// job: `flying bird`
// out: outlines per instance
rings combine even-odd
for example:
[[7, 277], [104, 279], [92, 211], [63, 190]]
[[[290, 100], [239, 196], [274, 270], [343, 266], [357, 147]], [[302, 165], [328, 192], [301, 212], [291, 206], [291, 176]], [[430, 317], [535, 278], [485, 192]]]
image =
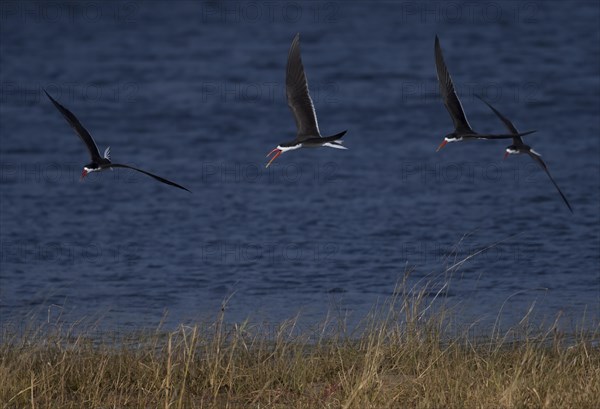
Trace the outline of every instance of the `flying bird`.
[[513, 141], [512, 145], [508, 146], [504, 155], [504, 160], [511, 154], [528, 154], [546, 173], [562, 198], [564, 202], [573, 214], [573, 210], [567, 199], [560, 189], [555, 181], [552, 177], [545, 163], [541, 158], [541, 155], [530, 146], [524, 143], [518, 131], [511, 121], [504, 116], [490, 104], [478, 95], [474, 95], [488, 106], [498, 117], [505, 125], [508, 130], [516, 136], [513, 136]]
[[280, 144], [270, 152], [267, 156], [274, 155], [266, 165], [267, 168], [280, 155], [285, 152], [301, 148], [313, 148], [322, 146], [339, 149], [347, 149], [342, 144], [341, 138], [346, 134], [346, 130], [332, 136], [322, 137], [319, 130], [314, 105], [309, 93], [308, 85], [300, 53], [300, 35], [299, 33], [294, 37], [289, 51], [286, 72], [286, 88], [287, 102], [296, 122], [297, 134], [294, 140]]
[[[481, 134], [474, 131], [468, 121], [460, 101], [456, 93], [453, 82], [444, 60], [438, 36], [436, 34], [435, 41], [435, 57], [437, 73], [440, 88], [440, 92], [445, 105], [453, 121], [455, 129], [452, 133], [446, 135], [443, 141], [438, 147], [436, 151], [440, 150], [449, 142], [457, 142], [465, 140], [482, 139], [509, 139], [514, 136], [511, 134]], [[522, 136], [537, 132], [535, 131], [529, 131], [518, 135]]]
[[85, 144], [89, 152], [91, 158], [91, 162], [84, 166], [81, 176], [82, 181], [89, 173], [116, 168], [124, 168], [131, 169], [149, 176], [160, 182], [191, 192], [190, 190], [178, 184], [156, 175], [129, 165], [113, 163], [110, 159], [110, 146], [106, 149], [103, 156], [101, 156], [97, 146], [90, 133], [86, 130], [73, 113], [59, 103], [44, 89], [47, 96], [57, 109], [58, 109]]

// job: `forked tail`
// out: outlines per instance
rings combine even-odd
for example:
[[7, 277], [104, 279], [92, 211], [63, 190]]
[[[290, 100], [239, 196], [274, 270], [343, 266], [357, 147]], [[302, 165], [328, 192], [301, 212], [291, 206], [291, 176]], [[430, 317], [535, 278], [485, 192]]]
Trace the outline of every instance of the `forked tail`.
[[537, 130], [531, 130], [533, 131], [528, 131], [521, 133], [518, 134], [518, 136], [522, 136], [520, 137], [527, 135], [537, 132]]
[[343, 131], [334, 135], [322, 138], [326, 141], [323, 145], [324, 146], [329, 147], [337, 149], [348, 149], [342, 145], [343, 141], [341, 140], [343, 136], [347, 133], [347, 129]]

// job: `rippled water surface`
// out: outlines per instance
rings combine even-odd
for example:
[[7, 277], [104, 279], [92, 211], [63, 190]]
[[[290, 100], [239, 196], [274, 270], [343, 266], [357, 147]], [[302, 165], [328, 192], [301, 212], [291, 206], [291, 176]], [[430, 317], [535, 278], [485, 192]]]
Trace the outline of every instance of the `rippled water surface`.
[[[438, 2], [252, 2], [86, 2], [2, 3], [0, 37], [1, 224], [0, 321], [23, 323], [27, 313], [42, 312], [43, 319], [101, 317], [105, 326], [122, 328], [155, 325], [168, 310], [167, 323], [212, 319], [228, 296], [227, 318], [278, 321], [299, 314], [309, 322], [320, 321], [331, 308], [358, 319], [387, 297], [409, 269], [409, 286], [435, 280], [430, 293], [456, 305], [464, 317], [494, 320], [499, 312], [504, 323], [517, 322], [533, 303], [539, 321], [561, 314], [576, 323], [585, 313], [590, 323], [599, 321], [600, 80], [599, 5], [593, 2], [495, 2], [484, 5]], [[576, 211], [571, 215], [545, 174], [527, 157], [502, 158], [507, 141], [451, 144], [436, 154], [435, 149], [453, 126], [437, 90], [433, 52], [434, 34], [440, 35], [445, 57], [472, 125], [481, 132], [502, 131], [502, 125], [473, 94], [483, 94], [521, 130], [539, 130], [527, 140], [539, 151]], [[344, 141], [349, 150], [317, 149], [287, 153], [265, 170], [265, 153], [295, 135], [294, 123], [285, 102], [284, 75], [289, 44], [296, 32], [301, 32], [303, 58], [323, 135], [349, 129]], [[71, 109], [92, 133], [102, 151], [110, 144], [113, 160], [139, 166], [190, 187], [192, 195], [124, 170], [91, 175], [80, 183], [79, 175], [88, 158], [82, 144], [42, 92], [43, 87]], [[491, 245], [489, 249], [446, 271], [455, 263]]]

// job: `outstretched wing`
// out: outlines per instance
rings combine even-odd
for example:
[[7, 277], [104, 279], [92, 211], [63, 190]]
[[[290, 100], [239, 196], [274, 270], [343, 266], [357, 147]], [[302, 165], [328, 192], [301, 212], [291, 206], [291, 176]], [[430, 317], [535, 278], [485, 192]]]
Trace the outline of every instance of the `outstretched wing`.
[[515, 134], [480, 134], [478, 133], [474, 135], [475, 138], [480, 139], [508, 139], [512, 138], [514, 142], [515, 141], [520, 141], [522, 145], [522, 142], [521, 137], [527, 135], [537, 132], [537, 130], [531, 130], [533, 131], [528, 131]]
[[113, 168], [125, 168], [134, 170], [140, 172], [157, 180], [160, 182], [185, 190], [191, 193], [192, 192], [188, 189], [174, 182], [173, 182], [161, 177], [135, 167], [127, 165], [111, 163], [109, 166]]
[[452, 79], [449, 73], [446, 65], [443, 56], [438, 36], [436, 34], [435, 41], [435, 55], [437, 74], [441, 95], [444, 103], [453, 121], [456, 130], [459, 130], [474, 133], [467, 119], [460, 101], [455, 91]]
[[45, 90], [44, 91], [45, 93], [54, 105], [61, 113], [69, 123], [85, 144], [90, 154], [92, 161], [98, 161], [101, 157], [98, 148], [89, 132], [86, 130], [73, 113], [59, 103]]
[[514, 143], [517, 145], [523, 144], [522, 138], [519, 136], [519, 132], [511, 121], [503, 115], [490, 104], [478, 95], [474, 95], [479, 99], [487, 105], [499, 118], [505, 125], [508, 130], [513, 134], [514, 134], [513, 139]]
[[557, 190], [561, 196], [563, 200], [571, 212], [573, 214], [573, 210], [567, 199], [560, 189], [555, 181], [552, 177], [545, 163], [538, 154], [535, 153], [530, 151], [529, 154], [532, 158], [535, 161], [539, 164], [546, 173]]
[[294, 38], [289, 51], [286, 72], [286, 92], [288, 105], [291, 110], [295, 120], [297, 128], [297, 135], [296, 140], [301, 141], [313, 137], [320, 136], [314, 105], [309, 93], [308, 85], [300, 53], [300, 34], [298, 33]]
[[479, 134], [474, 135], [475, 138], [480, 139], [514, 139], [514, 135], [512, 134], [481, 134], [477, 133]]

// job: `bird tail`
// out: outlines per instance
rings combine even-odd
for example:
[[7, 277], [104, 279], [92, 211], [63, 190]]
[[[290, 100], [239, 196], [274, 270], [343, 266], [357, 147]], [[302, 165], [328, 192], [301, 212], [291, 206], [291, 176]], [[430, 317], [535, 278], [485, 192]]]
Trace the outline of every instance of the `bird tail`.
[[342, 145], [343, 141], [340, 139], [346, 134], [347, 130], [345, 130], [337, 134], [323, 138], [326, 142], [322, 145], [324, 146], [333, 148], [338, 149], [348, 149]]
[[522, 136], [520, 137], [527, 135], [537, 132], [537, 130], [531, 130], [533, 131], [528, 131], [521, 133], [518, 134], [518, 136]]
[[342, 141], [335, 141], [331, 142], [328, 142], [323, 145], [323, 146], [332, 148], [345, 150], [347, 149], [349, 149], [342, 145]]
[[347, 130], [346, 130], [334, 135], [322, 138], [324, 139], [328, 142], [333, 141], [335, 141], [342, 138], [347, 132]]

